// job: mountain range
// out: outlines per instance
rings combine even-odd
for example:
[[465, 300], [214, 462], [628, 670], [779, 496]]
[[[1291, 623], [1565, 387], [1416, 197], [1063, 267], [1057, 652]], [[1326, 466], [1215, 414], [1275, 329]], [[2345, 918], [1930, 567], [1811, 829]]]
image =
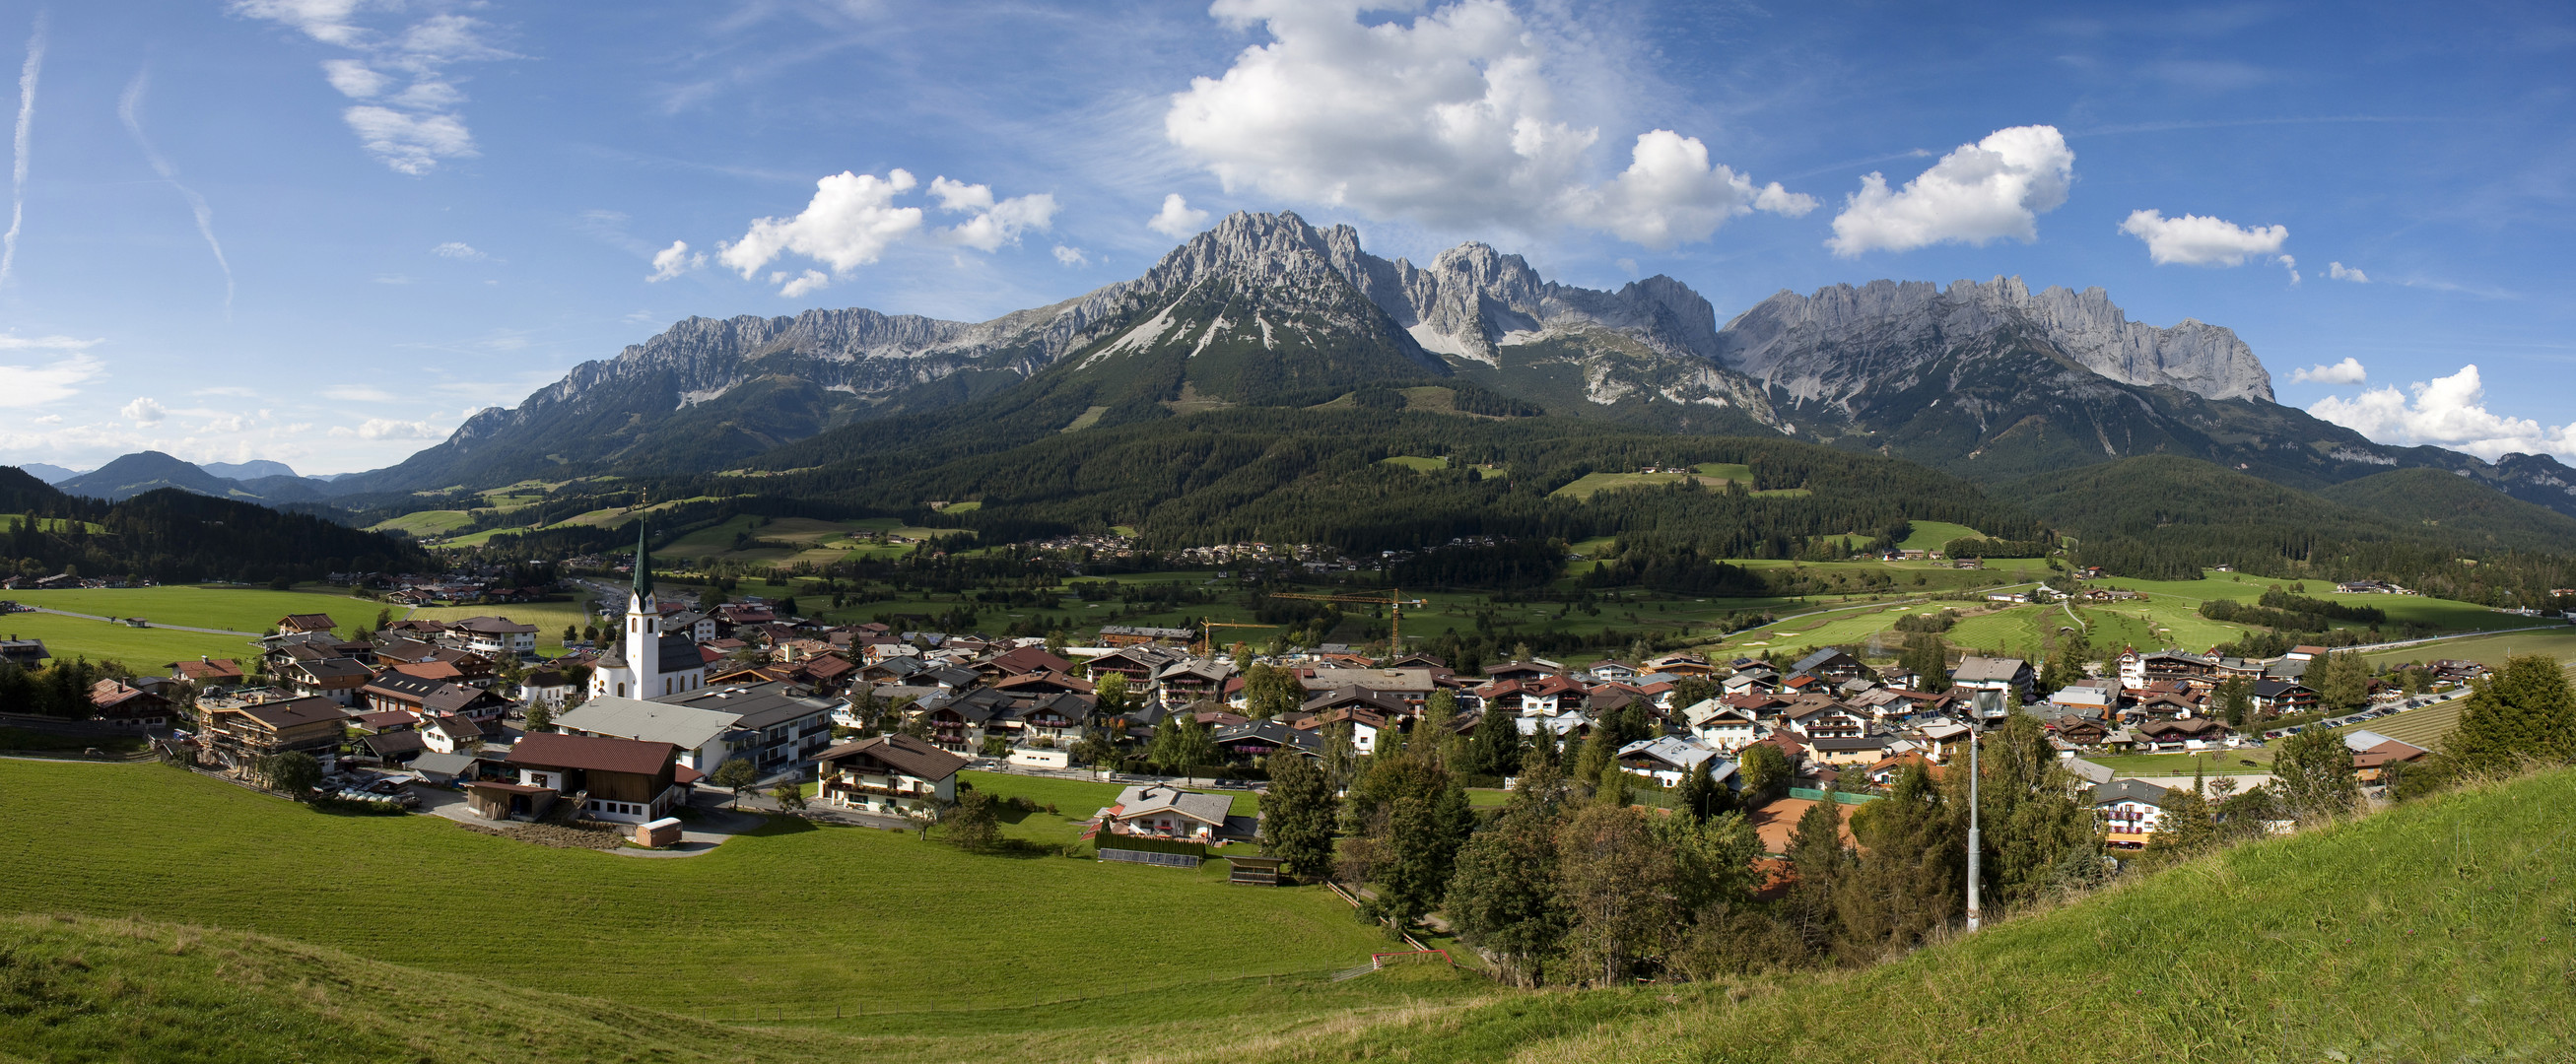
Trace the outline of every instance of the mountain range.
[[807, 311], [791, 317], [689, 318], [609, 359], [584, 363], [513, 408], [481, 411], [445, 440], [392, 467], [330, 480], [207, 470], [194, 480], [166, 456], [134, 456], [63, 482], [67, 491], [103, 494], [165, 483], [214, 494], [282, 501], [494, 487], [533, 478], [690, 476], [732, 469], [806, 467], [948, 430], [990, 451], [1061, 431], [1118, 425], [1237, 405], [1313, 405], [1371, 389], [1442, 386], [1444, 408], [1495, 415], [1535, 413], [1679, 433], [1780, 436], [1900, 457], [1989, 484], [2143, 455], [2182, 455], [2309, 491], [2397, 469], [2438, 469], [2564, 513], [2576, 514], [2576, 473], [2546, 455], [2510, 455], [2494, 463], [2434, 447], [2389, 447], [2275, 401], [2269, 370], [2231, 329], [2188, 319], [2166, 328], [2129, 320], [2102, 289], [2031, 291], [2015, 277], [1948, 284], [1884, 281], [1773, 295], [1721, 325], [1711, 304], [1678, 280], [1658, 275], [1607, 292], [1546, 281], [1519, 256], [1467, 242], [1421, 266], [1368, 254], [1351, 226], [1313, 227], [1294, 214], [1237, 213], [1174, 249], [1141, 277], [976, 324], [856, 309]]

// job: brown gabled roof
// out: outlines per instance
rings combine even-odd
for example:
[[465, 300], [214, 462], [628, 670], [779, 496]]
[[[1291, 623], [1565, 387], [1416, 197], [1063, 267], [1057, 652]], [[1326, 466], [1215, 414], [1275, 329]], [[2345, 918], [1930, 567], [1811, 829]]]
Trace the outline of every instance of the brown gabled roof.
[[859, 754], [865, 754], [908, 775], [933, 781], [950, 777], [969, 764], [967, 760], [911, 736], [890, 734], [835, 746], [815, 756], [819, 763]]
[[278, 627], [309, 632], [336, 630], [338, 626], [328, 614], [313, 613], [311, 614], [290, 614], [281, 619]]
[[338, 721], [347, 719], [346, 710], [326, 697], [314, 696], [304, 698], [246, 706], [231, 710], [216, 710], [242, 713], [271, 727], [281, 729], [328, 720]]
[[1044, 670], [1060, 673], [1070, 673], [1072, 664], [1038, 647], [1022, 647], [994, 657], [989, 663], [1005, 673], [1013, 675]]
[[678, 748], [666, 742], [651, 742], [596, 736], [578, 736], [550, 733], [536, 733], [525, 736], [512, 750], [505, 763], [516, 765], [655, 775], [674, 762]]
[[192, 681], [211, 679], [237, 679], [245, 675], [237, 663], [230, 659], [187, 661], [173, 663], [172, 668], [181, 678]]

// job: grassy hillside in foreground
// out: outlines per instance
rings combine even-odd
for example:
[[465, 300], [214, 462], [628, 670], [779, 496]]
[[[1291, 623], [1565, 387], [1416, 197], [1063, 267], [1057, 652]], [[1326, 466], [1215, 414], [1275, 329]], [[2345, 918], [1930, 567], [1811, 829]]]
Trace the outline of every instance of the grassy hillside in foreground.
[[2427, 800], [2326, 830], [2241, 847], [1870, 970], [1721, 987], [1620, 991], [1644, 1016], [1616, 1023], [1554, 1023], [1561, 1036], [1503, 1041], [1495, 1033], [1530, 1026], [1535, 1013], [1578, 1006], [1592, 995], [1555, 995], [1569, 1005], [1534, 1005], [1515, 998], [1308, 1040], [1230, 1059], [1464, 1061], [1509, 1058], [1526, 1062], [1862, 1062], [2308, 1061], [2563, 1060], [2576, 1039], [2576, 817], [2576, 771], [2562, 771]]
[[389, 962], [666, 1010], [842, 1007], [868, 1016], [850, 1031], [916, 1034], [1019, 1033], [1151, 1020], [1155, 1009], [1213, 1019], [1259, 1011], [1260, 1003], [1227, 987], [1347, 968], [1386, 941], [1323, 888], [1230, 888], [1221, 863], [1196, 872], [1051, 857], [974, 856], [906, 833], [789, 821], [688, 860], [644, 860], [590, 851], [551, 849], [470, 832], [440, 818], [335, 816], [163, 766], [0, 762], [0, 912], [63, 912], [193, 923], [275, 935]]
[[159, 1064], [383, 1064], [552, 1064], [556, 1062], [651, 1061], [671, 1064], [837, 1064], [844, 1061], [1065, 1060], [1146, 1056], [1169, 1046], [1286, 1038], [1324, 1012], [1346, 1022], [1493, 989], [1479, 978], [1423, 967], [1334, 985], [1318, 977], [1246, 984], [1233, 996], [1259, 998], [1271, 1017], [1174, 1013], [1167, 998], [1091, 1014], [1089, 1025], [1041, 1037], [1009, 1032], [924, 1035], [843, 1033], [805, 1011], [784, 1024], [657, 1011], [598, 997], [576, 997], [365, 959], [344, 952], [257, 934], [130, 919], [15, 913], [0, 916], [0, 1064], [129, 1061]]
[[[791, 1014], [788, 1026], [682, 1016], [731, 980], [689, 977], [690, 948], [664, 948], [655, 967], [575, 997], [397, 965], [259, 935], [125, 919], [35, 915], [0, 916], [0, 1060], [208, 1062], [417, 1060], [421, 1062], [983, 1060], [1546, 1062], [1925, 1061], [1931, 1062], [2560, 1060], [2576, 1038], [2576, 827], [2564, 811], [2576, 800], [2576, 772], [2561, 772], [2437, 798], [2332, 829], [2240, 848], [1867, 971], [1614, 991], [1514, 993], [1436, 968], [1396, 969], [1338, 985], [1314, 976], [1224, 980], [1183, 996], [1148, 988], [1073, 1003], [1055, 1022], [1030, 1022], [1041, 1006], [958, 1014], [892, 1011], [846, 1022]], [[907, 969], [923, 977], [981, 962], [969, 951], [930, 949], [911, 952]], [[542, 923], [505, 903], [471, 940], [484, 946]], [[613, 1000], [654, 994], [653, 981], [677, 981], [689, 994], [662, 1012]], [[737, 909], [719, 924], [758, 920], [760, 909]], [[78, 882], [67, 869], [38, 877], [58, 887]], [[516, 979], [558, 991], [573, 979]], [[1120, 965], [1086, 969], [1113, 983]]]

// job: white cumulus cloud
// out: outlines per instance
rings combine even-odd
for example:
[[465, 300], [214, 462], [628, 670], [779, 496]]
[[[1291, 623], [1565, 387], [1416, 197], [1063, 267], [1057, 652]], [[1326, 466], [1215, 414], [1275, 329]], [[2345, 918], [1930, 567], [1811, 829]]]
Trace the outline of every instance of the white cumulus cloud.
[[929, 190], [943, 211], [972, 214], [967, 221], [939, 233], [941, 241], [993, 252], [1006, 243], [1016, 244], [1023, 230], [1047, 230], [1058, 207], [1050, 194], [1038, 193], [996, 201], [989, 186], [956, 181], [936, 176]]
[[718, 259], [748, 279], [781, 254], [795, 253], [822, 261], [840, 272], [876, 262], [891, 244], [923, 227], [923, 210], [916, 206], [895, 206], [895, 198], [917, 186], [917, 178], [899, 167], [883, 178], [846, 172], [819, 179], [815, 195], [801, 214], [786, 218], [770, 217], [754, 220], [744, 237], [722, 247]]
[[1758, 209], [1796, 215], [1815, 205], [1774, 186], [1758, 189], [1728, 167], [1709, 163], [1704, 143], [1665, 129], [1639, 135], [1625, 172], [1600, 185], [1589, 182], [1599, 130], [1559, 119], [1547, 64], [1551, 47], [1565, 44], [1529, 25], [1502, 0], [1459, 0], [1410, 20], [1366, 24], [1362, 11], [1395, 5], [1356, 0], [1217, 0], [1210, 12], [1233, 25], [1262, 25], [1272, 41], [1244, 49], [1221, 77], [1200, 77], [1174, 98], [1165, 118], [1165, 136], [1234, 190], [1250, 188], [1283, 199], [1350, 207], [1367, 215], [1449, 226], [1581, 226], [1657, 248], [1705, 238], [1728, 218]]
[[2451, 376], [2411, 384], [2404, 393], [2394, 386], [2372, 389], [2350, 399], [2330, 396], [2309, 408], [2312, 414], [2384, 443], [2404, 445], [2434, 444], [2492, 460], [2506, 453], [2548, 453], [2576, 458], [2576, 423], [2551, 427], [2535, 420], [2497, 414], [2484, 407], [2483, 384], [2478, 367], [2472, 363]]
[[692, 254], [689, 245], [684, 241], [675, 240], [671, 246], [654, 253], [651, 262], [654, 272], [647, 277], [647, 282], [659, 282], [675, 278], [685, 271], [701, 267], [705, 264], [706, 256], [702, 253]]
[[[1024, 231], [1049, 229], [1057, 207], [1051, 194], [1039, 193], [997, 200], [989, 187], [936, 176], [928, 191], [942, 211], [972, 215], [956, 227], [928, 228], [924, 207], [896, 202], [920, 186], [914, 174], [896, 167], [883, 176], [845, 172], [819, 179], [815, 195], [803, 211], [793, 216], [755, 219], [741, 239], [719, 245], [716, 260], [750, 280], [783, 255], [801, 255], [830, 267], [831, 274], [809, 269], [797, 274], [772, 270], [770, 282], [782, 284], [780, 295], [795, 297], [819, 289], [836, 276], [879, 261], [895, 245], [915, 239], [991, 252], [1018, 240]], [[656, 280], [669, 268], [664, 257], [687, 254], [684, 242], [655, 255]]]
[[1064, 245], [1056, 245], [1053, 249], [1053, 255], [1060, 264], [1067, 267], [1087, 266], [1089, 262], [1087, 255], [1081, 249]]
[[1175, 239], [1185, 239], [1198, 232], [1211, 215], [1209, 211], [1190, 207], [1181, 193], [1171, 193], [1166, 196], [1158, 213], [1146, 222], [1148, 229]]
[[2331, 279], [2356, 283], [2369, 283], [2370, 279], [2361, 269], [2347, 266], [2339, 262], [2330, 262], [2328, 275]]
[[2294, 370], [2292, 377], [2295, 382], [2337, 385], [2348, 385], [2364, 383], [2367, 378], [2366, 369], [2353, 357], [2348, 356], [2334, 365], [2320, 365]]
[[451, 241], [438, 244], [430, 250], [432, 254], [443, 257], [471, 261], [486, 260], [491, 256], [463, 242]]
[[2289, 234], [2285, 225], [2242, 227], [2218, 218], [2187, 214], [2169, 219], [2153, 208], [2134, 211], [2118, 229], [2145, 242], [2153, 263], [2204, 266], [2240, 266], [2248, 256], [2278, 256]]
[[1863, 177], [1861, 190], [1847, 198], [1845, 209], [1832, 220], [1835, 236], [1826, 243], [1838, 256], [1855, 256], [1870, 250], [1909, 250], [1947, 241], [1981, 245], [1997, 239], [2036, 240], [2036, 216], [2063, 205], [2072, 181], [2075, 156], [2056, 127], [2041, 125], [2001, 129], [1973, 144], [1959, 146], [1899, 190], [1891, 192], [1883, 175], [1875, 172]]
[[167, 412], [163, 405], [150, 398], [138, 397], [121, 408], [119, 412], [121, 416], [140, 425], [153, 425], [162, 421]]
[[784, 280], [780, 293], [784, 297], [796, 298], [825, 287], [829, 284], [829, 277], [819, 270], [807, 269], [791, 278], [781, 274], [772, 274], [773, 283]]

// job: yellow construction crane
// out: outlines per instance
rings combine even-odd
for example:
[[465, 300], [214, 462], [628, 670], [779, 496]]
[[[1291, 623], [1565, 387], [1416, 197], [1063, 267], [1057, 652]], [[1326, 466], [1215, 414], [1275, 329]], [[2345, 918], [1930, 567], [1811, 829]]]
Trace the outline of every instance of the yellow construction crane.
[[1283, 626], [1278, 625], [1218, 622], [1202, 619], [1200, 625], [1203, 629], [1203, 638], [1200, 650], [1201, 656], [1212, 656], [1215, 645], [1213, 641], [1213, 629], [1221, 627], [1228, 628], [1245, 628], [1276, 629]]
[[1401, 610], [1406, 607], [1420, 608], [1427, 605], [1427, 599], [1402, 599], [1399, 592], [1390, 590], [1390, 597], [1379, 597], [1340, 595], [1322, 595], [1291, 593], [1274, 593], [1269, 597], [1300, 600], [1381, 605], [1390, 607], [1390, 643], [1393, 652], [1391, 656], [1400, 657], [1403, 653], [1401, 638]]

